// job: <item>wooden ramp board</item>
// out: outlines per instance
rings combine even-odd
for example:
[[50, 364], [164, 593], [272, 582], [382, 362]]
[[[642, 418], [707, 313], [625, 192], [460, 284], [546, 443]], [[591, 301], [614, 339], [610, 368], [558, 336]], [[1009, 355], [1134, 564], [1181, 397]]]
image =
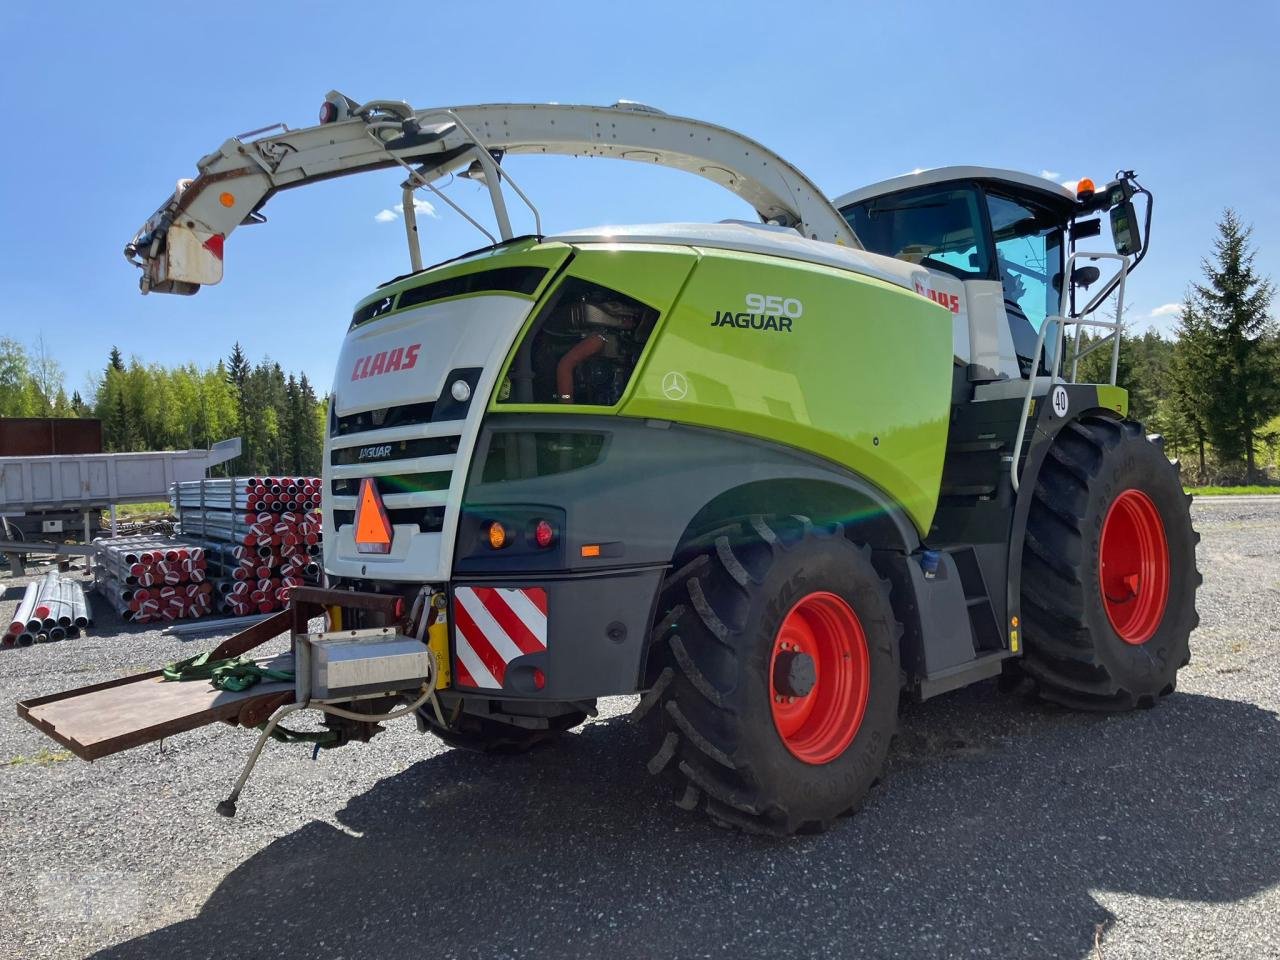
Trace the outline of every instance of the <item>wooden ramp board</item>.
[[[219, 721], [237, 720], [246, 709], [258, 723], [277, 705], [293, 702], [295, 690], [292, 681], [260, 683], [240, 693], [217, 690], [207, 681], [164, 682], [161, 671], [154, 671], [21, 702], [17, 706], [18, 714], [83, 760], [93, 760]], [[260, 659], [263, 666], [293, 671], [291, 655]]]

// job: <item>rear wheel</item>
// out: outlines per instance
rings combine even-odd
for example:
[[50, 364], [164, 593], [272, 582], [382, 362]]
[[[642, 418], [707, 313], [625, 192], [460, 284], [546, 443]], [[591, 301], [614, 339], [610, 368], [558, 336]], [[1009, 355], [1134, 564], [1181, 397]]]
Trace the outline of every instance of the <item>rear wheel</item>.
[[649, 771], [672, 782], [678, 806], [703, 810], [721, 824], [777, 835], [818, 830], [859, 805], [881, 770], [895, 725], [899, 689], [898, 654], [899, 627], [891, 609], [888, 585], [876, 574], [867, 549], [854, 546], [836, 530], [819, 530], [801, 517], [747, 520], [714, 533], [665, 584], [654, 650], [665, 667], [636, 710], [650, 739]]
[[442, 727], [431, 710], [423, 709], [418, 712], [421, 728], [434, 734], [451, 747], [490, 754], [501, 755], [519, 754], [556, 739], [562, 734], [586, 721], [587, 714], [579, 711], [551, 718], [547, 728], [531, 729], [487, 717], [461, 713], [448, 727]]
[[1080, 709], [1121, 710], [1150, 705], [1175, 689], [1177, 671], [1189, 661], [1189, 634], [1198, 625], [1194, 594], [1202, 579], [1195, 566], [1197, 535], [1191, 527], [1188, 496], [1184, 494], [1176, 467], [1165, 458], [1161, 439], [1145, 437], [1140, 423], [1087, 417], [1064, 428], [1054, 440], [1036, 483], [1023, 553], [1022, 588], [1025, 652], [1022, 668], [1046, 699]]

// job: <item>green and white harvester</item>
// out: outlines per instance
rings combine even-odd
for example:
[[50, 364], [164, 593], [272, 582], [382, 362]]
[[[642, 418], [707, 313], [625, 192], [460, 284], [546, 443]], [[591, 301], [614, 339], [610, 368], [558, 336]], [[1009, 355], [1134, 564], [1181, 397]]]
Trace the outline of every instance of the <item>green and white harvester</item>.
[[[1174, 689], [1196, 622], [1196, 539], [1177, 469], [1128, 412], [1127, 393], [1114, 384], [1126, 276], [1147, 253], [1152, 198], [1131, 172], [1072, 191], [1040, 177], [974, 166], [921, 171], [829, 200], [805, 175], [758, 143], [726, 129], [625, 102], [608, 107], [503, 104], [417, 110], [400, 101], [357, 102], [335, 92], [324, 100], [318, 126], [229, 140], [202, 160], [127, 247], [145, 292], [190, 293], [222, 279], [224, 243], [278, 191], [363, 171], [400, 168], [411, 269], [357, 303], [336, 365], [324, 455], [324, 587], [298, 589], [291, 609], [219, 645], [216, 657], [242, 656], [263, 640], [290, 630], [293, 684], [267, 683], [236, 694], [144, 676], [19, 705], [30, 720], [89, 758], [220, 718], [262, 728], [258, 748], [292, 711], [320, 709], [334, 744], [369, 739], [381, 721], [408, 713], [449, 744], [491, 752], [520, 751], [562, 734], [594, 715], [596, 698], [641, 693], [635, 715], [651, 742], [642, 762], [671, 787], [676, 804], [753, 832], [817, 831], [858, 806], [882, 772], [902, 697], [927, 698], [997, 676], [1072, 708], [1113, 712], [1151, 706]], [[752, 205], [759, 222], [620, 224], [544, 237], [538, 212], [508, 168], [521, 153], [609, 157], [674, 167], [716, 182]], [[469, 218], [490, 240], [482, 249], [424, 268], [413, 209], [416, 190], [454, 206], [440, 181], [454, 173], [485, 184], [493, 217]], [[84, 731], [140, 682], [160, 705], [109, 736]], [[1075, 383], [1080, 355], [1100, 348], [1110, 353], [1112, 383]], [[507, 203], [525, 206], [536, 232], [515, 236]], [[232, 814], [253, 760], [220, 810]], [[1085, 249], [1107, 223], [1107, 250]], [[325, 632], [308, 632], [307, 618], [324, 614]], [[171, 687], [202, 689], [177, 705]], [[1110, 320], [1094, 312], [1115, 296]]]

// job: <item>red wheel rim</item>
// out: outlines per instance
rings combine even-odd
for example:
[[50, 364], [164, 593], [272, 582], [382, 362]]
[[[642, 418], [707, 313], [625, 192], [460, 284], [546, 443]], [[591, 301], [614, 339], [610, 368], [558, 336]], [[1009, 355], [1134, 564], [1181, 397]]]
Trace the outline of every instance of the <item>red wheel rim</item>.
[[[816, 765], [830, 762], [842, 754], [856, 736], [865, 713], [870, 689], [869, 657], [865, 633], [852, 607], [840, 597], [830, 592], [814, 592], [799, 600], [786, 615], [775, 638], [769, 665], [769, 688], [774, 726], [788, 750], [800, 761]], [[780, 656], [799, 653], [813, 659], [813, 685], [807, 693], [799, 696], [780, 682], [775, 672]]]
[[1109, 508], [1103, 524], [1100, 546], [1099, 582], [1105, 609], [1112, 628], [1123, 641], [1132, 645], [1141, 645], [1153, 636], [1161, 623], [1167, 602], [1170, 582], [1169, 552], [1163, 522], [1153, 501], [1142, 491], [1130, 488], [1119, 494]]

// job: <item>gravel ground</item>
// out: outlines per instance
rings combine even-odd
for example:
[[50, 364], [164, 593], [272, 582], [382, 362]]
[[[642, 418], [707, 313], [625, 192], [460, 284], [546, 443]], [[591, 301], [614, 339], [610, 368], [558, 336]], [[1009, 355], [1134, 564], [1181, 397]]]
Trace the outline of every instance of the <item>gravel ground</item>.
[[[636, 737], [623, 719], [631, 699], [605, 701], [599, 718], [560, 744], [524, 758], [487, 759], [444, 748], [403, 719], [369, 746], [311, 756], [303, 747], [269, 746], [232, 822], [213, 813], [250, 748], [251, 736], [220, 725], [89, 765], [64, 756], [6, 707], [0, 716], [0, 957], [358, 957], [745, 957], [1280, 957], [1280, 642], [1274, 630], [1280, 608], [1280, 499], [1197, 502], [1202, 621], [1178, 693], [1153, 710], [1109, 718], [1066, 713], [981, 685], [904, 709], [886, 780], [861, 812], [822, 836], [776, 842], [723, 832], [671, 806], [645, 775]], [[212, 646], [208, 636], [184, 642], [149, 630], [120, 628], [83, 639], [0, 654], [0, 701], [8, 702], [119, 676]], [[6, 580], [0, 616], [11, 612], [21, 591]]]

